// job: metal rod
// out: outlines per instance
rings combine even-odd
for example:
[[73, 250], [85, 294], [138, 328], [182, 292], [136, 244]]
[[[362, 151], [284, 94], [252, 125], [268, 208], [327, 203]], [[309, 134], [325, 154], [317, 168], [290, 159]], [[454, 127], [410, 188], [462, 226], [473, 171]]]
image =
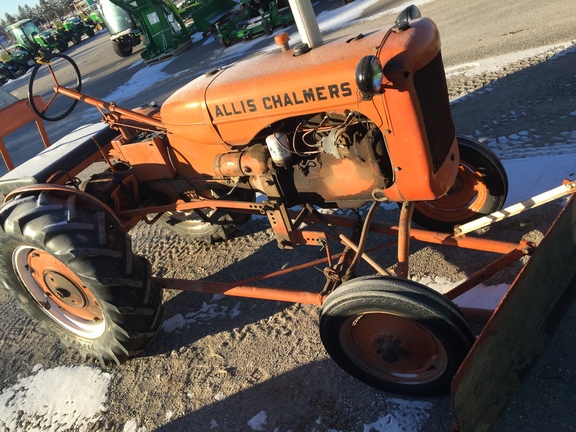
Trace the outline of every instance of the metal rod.
[[[321, 214], [314, 209], [311, 205], [307, 205], [312, 215], [319, 221], [328, 227], [331, 234], [336, 236], [340, 240], [342, 244], [348, 247], [358, 254], [360, 250], [356, 244], [341, 233], [337, 232], [333, 227], [331, 221], [332, 217], [328, 215]], [[361, 253], [362, 258], [380, 274], [385, 275], [391, 275], [388, 271], [382, 267], [365, 253]], [[352, 218], [345, 218], [350, 222]], [[349, 228], [354, 228], [355, 223]]]
[[535, 196], [529, 199], [513, 205], [506, 208], [461, 225], [454, 227], [454, 235], [459, 236], [471, 232], [520, 213], [544, 204], [568, 194], [576, 192], [576, 181], [570, 181], [560, 186]]
[[[518, 243], [506, 242], [488, 239], [468, 237], [456, 237], [451, 234], [428, 231], [420, 229], [411, 228], [410, 233], [410, 239], [430, 243], [475, 250], [505, 254], [517, 248]], [[379, 222], [372, 222], [370, 229], [371, 232], [397, 237], [399, 234], [399, 227]], [[354, 224], [352, 220], [346, 217], [333, 215], [321, 215], [334, 226], [352, 228]]]
[[451, 300], [452, 300], [470, 290], [486, 280], [498, 271], [508, 266], [523, 256], [532, 252], [532, 247], [528, 251], [528, 246], [519, 246], [518, 248], [499, 258], [476, 272], [463, 282], [444, 293], [444, 296]]
[[347, 275], [349, 276], [354, 273], [357, 266], [362, 256], [365, 252], [366, 243], [369, 232], [370, 225], [375, 213], [379, 206], [379, 203], [375, 201], [372, 204], [368, 212], [363, 225], [361, 234], [360, 239], [358, 243], [358, 253], [355, 255], [349, 268], [347, 271]]
[[153, 278], [163, 289], [172, 289], [193, 292], [219, 294], [242, 297], [297, 303], [316, 305], [321, 306], [324, 300], [324, 296], [318, 293], [303, 291], [295, 291], [284, 289], [262, 287], [250, 286], [238, 286], [234, 284], [204, 281], [193, 281], [182, 279], [158, 278]]
[[410, 224], [415, 206], [415, 202], [403, 202], [400, 213], [398, 235], [398, 262], [395, 271], [397, 277], [405, 279], [408, 277], [409, 258], [410, 240]]

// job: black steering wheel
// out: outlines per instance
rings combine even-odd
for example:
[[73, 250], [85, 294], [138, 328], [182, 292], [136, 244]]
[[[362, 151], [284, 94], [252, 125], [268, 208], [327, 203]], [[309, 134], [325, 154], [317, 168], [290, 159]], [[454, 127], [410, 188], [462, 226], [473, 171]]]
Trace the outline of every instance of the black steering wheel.
[[[51, 121], [57, 121], [62, 119], [69, 115], [73, 110], [78, 102], [78, 100], [69, 98], [63, 96], [56, 101], [56, 97], [59, 95], [58, 88], [62, 88], [58, 79], [58, 75], [63, 79], [70, 81], [69, 74], [70, 69], [63, 65], [59, 65], [55, 64], [55, 60], [60, 59], [67, 61], [73, 66], [76, 82], [75, 86], [70, 88], [80, 93], [82, 86], [82, 82], [80, 72], [76, 63], [69, 57], [60, 53], [52, 53], [40, 59], [33, 69], [29, 80], [28, 91], [28, 98], [29, 104], [34, 113], [44, 120]], [[34, 87], [35, 83], [38, 84], [36, 78], [40, 70], [43, 66], [47, 66], [50, 76], [51, 75], [55, 85], [53, 89], [54, 93], [42, 109], [39, 109], [34, 98], [38, 94], [35, 94]], [[53, 104], [59, 109], [59, 114], [55, 114], [49, 115], [47, 112]], [[59, 100], [73, 101], [69, 103], [64, 102], [64, 108]]]

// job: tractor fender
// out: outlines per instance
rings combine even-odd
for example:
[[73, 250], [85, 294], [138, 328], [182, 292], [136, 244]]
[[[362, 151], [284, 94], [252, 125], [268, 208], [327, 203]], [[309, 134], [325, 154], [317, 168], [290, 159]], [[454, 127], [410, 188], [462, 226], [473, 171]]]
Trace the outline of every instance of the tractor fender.
[[66, 186], [51, 184], [38, 184], [34, 185], [25, 186], [15, 189], [4, 197], [4, 205], [18, 196], [36, 195], [44, 192], [48, 192], [63, 197], [74, 197], [76, 201], [83, 205], [100, 208], [107, 216], [119, 224], [119, 226], [124, 226], [112, 209], [108, 205], [89, 194], [81, 190]]

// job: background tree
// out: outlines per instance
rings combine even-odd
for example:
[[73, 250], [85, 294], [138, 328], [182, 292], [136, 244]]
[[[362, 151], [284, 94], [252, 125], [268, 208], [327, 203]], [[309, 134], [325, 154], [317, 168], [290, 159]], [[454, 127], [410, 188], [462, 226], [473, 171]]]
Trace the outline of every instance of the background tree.
[[16, 17], [8, 13], [5, 13], [5, 19], [8, 25], [15, 23], [17, 21], [18, 21]]

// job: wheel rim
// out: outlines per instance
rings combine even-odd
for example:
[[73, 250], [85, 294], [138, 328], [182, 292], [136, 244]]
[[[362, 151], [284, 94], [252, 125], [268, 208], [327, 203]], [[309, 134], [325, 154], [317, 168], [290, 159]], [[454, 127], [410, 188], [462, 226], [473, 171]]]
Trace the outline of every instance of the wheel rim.
[[[211, 226], [214, 224], [207, 222], [200, 217], [196, 212], [192, 211], [191, 212], [185, 211], [170, 211], [165, 214], [177, 221], [186, 224], [187, 230], [194, 232], [196, 231], [200, 233], [204, 231], [207, 226]], [[217, 210], [210, 209], [204, 213], [207, 218], [211, 217], [215, 212]]]
[[464, 220], [480, 212], [488, 199], [489, 193], [487, 186], [482, 180], [482, 174], [476, 171], [473, 167], [462, 161], [459, 166], [458, 174], [454, 184], [447, 195], [433, 201], [420, 202], [416, 204], [416, 209], [424, 215], [435, 220], [449, 221], [457, 221]]
[[94, 295], [69, 267], [47, 252], [31, 247], [21, 246], [13, 252], [13, 267], [31, 297], [37, 302], [40, 309], [54, 321], [67, 330], [79, 336], [90, 339], [99, 338], [104, 332], [106, 324], [99, 303]]
[[434, 381], [440, 377], [446, 369], [448, 361], [448, 356], [442, 344], [433, 334], [415, 321], [388, 312], [368, 312], [347, 319], [341, 328], [340, 335], [341, 344], [347, 355], [352, 361], [372, 375], [384, 380], [401, 384], [421, 384]]

